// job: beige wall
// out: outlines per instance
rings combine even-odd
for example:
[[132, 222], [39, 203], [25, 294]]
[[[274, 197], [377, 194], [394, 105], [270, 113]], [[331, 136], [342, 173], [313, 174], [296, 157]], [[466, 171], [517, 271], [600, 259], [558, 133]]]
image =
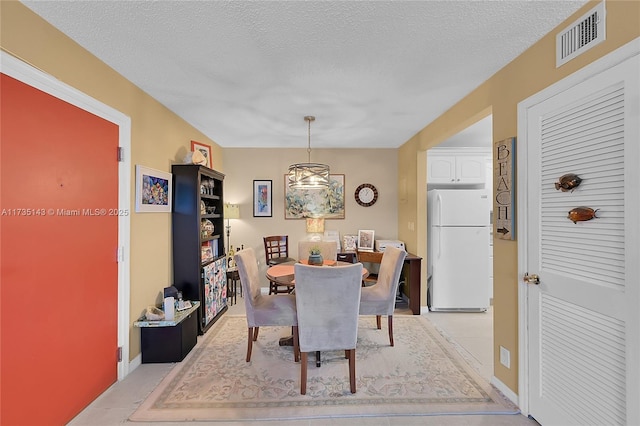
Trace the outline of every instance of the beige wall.
[[[418, 246], [418, 255], [426, 256], [426, 242], [422, 238], [426, 231], [426, 203], [424, 199], [426, 188], [426, 168], [424, 162], [424, 151], [438, 144], [489, 114], [493, 114], [493, 141], [500, 140], [517, 135], [517, 104], [525, 99], [623, 45], [640, 36], [640, 1], [606, 1], [607, 32], [605, 41], [559, 68], [555, 68], [555, 35], [599, 2], [591, 2], [570, 17], [554, 31], [550, 33], [409, 140], [400, 148], [399, 157], [400, 181], [407, 172], [407, 180], [414, 187], [408, 192], [416, 195], [416, 204], [412, 201], [400, 205], [398, 229], [400, 238]], [[518, 309], [517, 241], [494, 240], [494, 372], [496, 377], [517, 394], [518, 388]], [[511, 368], [507, 369], [499, 363], [499, 345], [511, 351]], [[415, 235], [406, 229], [406, 222], [416, 221], [418, 225]], [[518, 152], [524, 152], [523, 147], [518, 147]]]
[[[223, 158], [220, 147], [85, 50], [18, 2], [2, 0], [0, 9], [1, 27], [0, 42], [3, 50], [130, 117], [131, 121], [131, 150], [132, 176], [135, 176], [135, 164], [170, 172], [172, 162], [180, 161], [189, 149], [191, 139], [213, 145], [213, 158]], [[162, 288], [172, 283], [171, 225], [171, 215], [167, 213], [134, 213], [135, 182], [131, 181], [131, 269], [130, 276], [131, 290], [130, 311], [131, 323], [140, 316], [146, 306], [157, 302]], [[140, 330], [132, 327], [130, 331], [130, 359], [140, 354]], [[91, 159], [91, 145], [87, 143], [87, 160]], [[217, 162], [222, 172], [223, 163]]]
[[[289, 234], [291, 255], [297, 258], [297, 241], [308, 238], [304, 220], [284, 220], [284, 176], [290, 164], [307, 161], [307, 149], [224, 149], [225, 162], [228, 166], [225, 179], [225, 201], [240, 205], [240, 219], [231, 221], [231, 241], [234, 247], [241, 245], [254, 248], [264, 270], [264, 253], [262, 236]], [[313, 149], [311, 155], [311, 161], [329, 164], [332, 174], [345, 174], [345, 219], [325, 220], [325, 230], [337, 230], [341, 234], [357, 234], [359, 229], [374, 229], [376, 239], [397, 239], [397, 213], [396, 194], [398, 170], [397, 149]], [[273, 200], [273, 214], [271, 218], [253, 217], [253, 179], [258, 180], [272, 180]], [[379, 191], [378, 201], [372, 207], [361, 207], [355, 201], [354, 196], [355, 188], [363, 183], [372, 183]], [[268, 286], [265, 278], [262, 286]]]

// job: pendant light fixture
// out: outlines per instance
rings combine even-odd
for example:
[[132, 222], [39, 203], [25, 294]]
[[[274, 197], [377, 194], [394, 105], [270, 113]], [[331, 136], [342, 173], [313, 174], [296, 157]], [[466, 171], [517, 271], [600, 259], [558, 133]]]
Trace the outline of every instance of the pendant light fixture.
[[306, 189], [325, 188], [329, 187], [329, 177], [330, 173], [329, 166], [325, 164], [315, 163], [310, 163], [310, 155], [311, 151], [310, 144], [310, 132], [311, 122], [315, 120], [315, 116], [305, 116], [304, 120], [308, 122], [308, 146], [307, 150], [308, 156], [308, 162], [292, 164], [288, 170], [288, 187], [294, 189]]

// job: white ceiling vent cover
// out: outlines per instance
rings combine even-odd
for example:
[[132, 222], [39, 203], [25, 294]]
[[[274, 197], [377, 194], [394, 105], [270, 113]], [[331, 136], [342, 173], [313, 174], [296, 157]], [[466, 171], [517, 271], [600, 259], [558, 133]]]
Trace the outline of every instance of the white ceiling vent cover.
[[605, 40], [605, 3], [603, 1], [556, 36], [556, 69], [560, 66]]

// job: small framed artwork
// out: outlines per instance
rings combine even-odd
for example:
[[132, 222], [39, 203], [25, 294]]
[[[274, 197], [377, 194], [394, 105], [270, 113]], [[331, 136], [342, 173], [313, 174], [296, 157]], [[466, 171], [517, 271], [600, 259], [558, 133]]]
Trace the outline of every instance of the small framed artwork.
[[363, 251], [374, 251], [374, 230], [358, 230], [358, 250]]
[[204, 263], [209, 261], [213, 259], [214, 255], [210, 242], [207, 242], [201, 246], [201, 262]]
[[254, 208], [253, 217], [272, 217], [272, 180], [253, 180], [253, 200]]
[[211, 146], [206, 144], [191, 140], [191, 151], [193, 151], [197, 150], [201, 152], [203, 154], [207, 161], [207, 166], [212, 169], [213, 168], [212, 161]]
[[358, 236], [354, 235], [344, 235], [343, 238], [343, 249], [346, 251], [355, 251], [357, 250], [357, 246]]
[[172, 174], [139, 165], [136, 165], [136, 199], [135, 208], [136, 212], [171, 212], [172, 192]]

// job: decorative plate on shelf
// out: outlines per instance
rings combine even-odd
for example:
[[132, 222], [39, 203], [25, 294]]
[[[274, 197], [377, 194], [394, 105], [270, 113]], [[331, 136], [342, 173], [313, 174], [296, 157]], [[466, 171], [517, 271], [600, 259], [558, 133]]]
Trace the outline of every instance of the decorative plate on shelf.
[[201, 221], [201, 232], [203, 236], [208, 237], [212, 235], [213, 235], [214, 230], [214, 226], [212, 222], [209, 219], [205, 219]]
[[206, 214], [207, 212], [206, 206], [204, 202], [205, 201], [200, 201], [200, 213], [202, 214]]

